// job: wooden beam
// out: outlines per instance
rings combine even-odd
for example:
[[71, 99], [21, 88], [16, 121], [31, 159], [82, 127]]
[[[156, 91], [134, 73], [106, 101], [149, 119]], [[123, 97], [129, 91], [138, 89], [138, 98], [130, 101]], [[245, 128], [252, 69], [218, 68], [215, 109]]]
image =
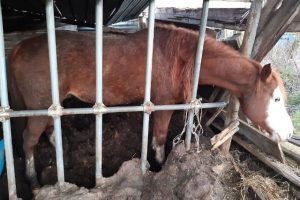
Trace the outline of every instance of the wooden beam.
[[295, 153], [294, 151], [285, 146], [282, 146], [282, 148], [283, 152], [293, 159], [294, 160], [298, 162], [299, 164], [300, 162], [300, 154]]
[[280, 0], [268, 0], [262, 10], [261, 16], [257, 31], [257, 34], [260, 34], [266, 25], [269, 20], [270, 22], [270, 20], [274, 14], [274, 9], [275, 11], [276, 6]]
[[300, 177], [296, 175], [290, 167], [286, 165], [279, 163], [275, 161], [275, 162], [256, 149], [250, 144], [243, 140], [239, 137], [234, 135], [233, 140], [236, 142], [248, 151], [255, 156], [261, 161], [269, 167], [275, 171], [280, 174], [294, 184], [299, 187], [300, 187]]
[[259, 22], [261, 14], [262, 6], [262, 0], [255, 0], [251, 5], [250, 12], [248, 16], [247, 21], [246, 29], [243, 40], [240, 50], [241, 53], [248, 57], [250, 57], [252, 51]]
[[300, 147], [300, 139], [298, 138], [295, 137], [297, 136], [293, 136], [293, 137], [288, 139], [290, 143], [291, 143], [299, 147]]
[[207, 121], [205, 124], [206, 127], [209, 127], [213, 121], [217, 118], [224, 108], [218, 108], [214, 113]]
[[255, 60], [260, 61], [261, 61], [270, 50], [276, 43], [279, 39], [287, 30], [289, 26], [293, 20], [299, 12], [300, 6], [300, 1], [298, 0], [285, 0], [281, 7], [277, 10], [274, 16], [268, 21], [264, 27], [262, 32], [257, 35], [254, 45], [254, 48], [252, 52], [252, 56]]
[[231, 95], [230, 98], [229, 103], [227, 107], [227, 111], [225, 116], [225, 120], [224, 127], [230, 127], [230, 125], [234, 124], [234, 123], [238, 125], [235, 128], [231, 129], [228, 131], [228, 135], [231, 135], [231, 137], [230, 137], [226, 140], [225, 141], [220, 148], [224, 155], [229, 154], [230, 144], [231, 146], [232, 135], [236, 133], [239, 129], [238, 122], [238, 115], [240, 104], [238, 98], [233, 95]]
[[281, 148], [280, 144], [276, 143], [272, 141], [262, 133], [261, 132], [261, 131], [249, 125], [245, 122], [240, 120], [240, 133], [252, 142], [257, 146], [263, 151], [268, 154], [273, 156], [282, 162], [285, 163], [285, 158]]
[[287, 30], [287, 32], [300, 32], [300, 22], [298, 21], [295, 22], [294, 20], [289, 26]]
[[[214, 87], [213, 91], [208, 100], [208, 102], [215, 102], [216, 99], [218, 95], [221, 90], [222, 89], [218, 87]], [[204, 109], [203, 112], [202, 116], [205, 117], [208, 110], [209, 109]]]
[[[261, 0], [256, 0], [252, 2], [247, 20], [246, 30], [244, 35], [242, 44], [240, 50], [241, 53], [248, 57], [250, 57], [253, 47], [257, 30], [262, 8], [263, 1]], [[227, 126], [231, 123], [238, 120], [239, 116], [238, 117], [238, 113], [240, 106], [239, 100], [235, 97], [232, 96], [230, 97], [232, 106], [228, 106], [228, 111], [229, 111], [225, 121], [225, 126]], [[221, 147], [222, 152], [225, 154], [229, 153], [232, 137], [230, 137]], [[233, 131], [238, 131], [238, 127], [237, 129], [233, 129], [232, 136], [235, 132]], [[246, 116], [244, 118], [247, 120]]]

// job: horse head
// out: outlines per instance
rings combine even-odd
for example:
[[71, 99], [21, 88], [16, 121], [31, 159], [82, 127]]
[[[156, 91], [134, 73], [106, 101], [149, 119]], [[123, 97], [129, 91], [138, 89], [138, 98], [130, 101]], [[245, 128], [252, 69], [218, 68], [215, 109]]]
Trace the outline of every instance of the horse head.
[[278, 142], [285, 141], [292, 136], [293, 132], [293, 125], [290, 116], [289, 116], [285, 106], [286, 102], [286, 98], [285, 91], [282, 81], [278, 73], [272, 69], [270, 64], [266, 64], [260, 71], [258, 79], [257, 77], [256, 85], [255, 89], [249, 92], [241, 98], [241, 107], [244, 112], [252, 121], [260, 126], [270, 134], [270, 138], [274, 141]]

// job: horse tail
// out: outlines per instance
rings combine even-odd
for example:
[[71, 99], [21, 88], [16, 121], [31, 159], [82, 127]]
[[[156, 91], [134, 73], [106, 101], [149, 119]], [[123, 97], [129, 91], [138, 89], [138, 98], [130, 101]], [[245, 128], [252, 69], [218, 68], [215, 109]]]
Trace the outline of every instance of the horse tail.
[[[14, 110], [25, 110], [26, 108], [24, 98], [18, 86], [15, 75], [14, 71], [16, 66], [14, 61], [15, 61], [18, 54], [18, 49], [19, 51], [20, 44], [15, 48], [14, 48], [7, 61], [7, 69], [8, 85], [8, 89], [10, 104], [10, 108]], [[11, 119], [12, 125], [12, 133], [13, 143], [16, 148], [18, 154], [21, 155], [23, 154], [23, 150], [22, 146], [23, 142], [23, 132], [26, 126], [26, 118], [22, 117], [16, 117], [18, 118], [13, 118]]]

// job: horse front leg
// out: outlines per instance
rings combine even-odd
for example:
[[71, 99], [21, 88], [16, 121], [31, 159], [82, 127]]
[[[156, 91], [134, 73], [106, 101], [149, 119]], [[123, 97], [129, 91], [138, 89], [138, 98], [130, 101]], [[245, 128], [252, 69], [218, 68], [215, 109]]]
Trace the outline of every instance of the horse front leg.
[[29, 118], [27, 124], [27, 125], [23, 133], [23, 140], [24, 138], [23, 147], [25, 155], [26, 175], [27, 178], [30, 183], [33, 194], [35, 195], [38, 193], [40, 186], [37, 178], [37, 174], [35, 169], [34, 156], [34, 148], [37, 144], [41, 135], [47, 126], [48, 121], [49, 119], [45, 117], [41, 117], [37, 118], [35, 117], [33, 118]]
[[154, 112], [153, 117], [153, 132], [152, 147], [155, 151], [155, 157], [158, 162], [161, 163], [164, 161], [165, 157], [165, 145], [167, 137], [168, 129], [171, 117], [173, 113], [173, 111], [157, 111], [159, 112]]

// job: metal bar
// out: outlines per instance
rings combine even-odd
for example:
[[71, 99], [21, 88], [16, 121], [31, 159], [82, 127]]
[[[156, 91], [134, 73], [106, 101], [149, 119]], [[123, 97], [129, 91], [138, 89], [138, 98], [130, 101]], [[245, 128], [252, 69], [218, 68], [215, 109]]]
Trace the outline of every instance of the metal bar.
[[[59, 93], [58, 75], [57, 64], [56, 43], [55, 28], [54, 13], [53, 0], [46, 0], [46, 12], [47, 28], [48, 40], [49, 56], [50, 66], [51, 84], [51, 88], [52, 100], [54, 108], [59, 109], [60, 106]], [[56, 147], [56, 159], [57, 169], [58, 183], [61, 184], [64, 182], [64, 174], [63, 151], [62, 147], [61, 124], [61, 119], [59, 115], [57, 116], [53, 116]]]
[[[190, 104], [180, 104], [176, 105], [160, 105], [154, 106], [154, 110], [156, 111], [169, 110], [184, 110], [193, 109], [193, 106]], [[224, 102], [217, 102], [215, 103], [206, 103], [198, 105], [195, 105], [194, 108], [200, 108], [204, 109], [213, 108], [223, 108], [228, 104]]]
[[[8, 187], [9, 195], [9, 199], [17, 199], [16, 189], [15, 174], [14, 166], [13, 151], [12, 147], [11, 128], [10, 120], [5, 120], [5, 117], [2, 126], [3, 124], [4, 149], [5, 148], [6, 167], [7, 173]], [[9, 105], [8, 96], [6, 71], [5, 54], [4, 42], [3, 25], [2, 13], [1, 2], [0, 4], [0, 57], [3, 59], [0, 59], [0, 79], [1, 105], [2, 109], [9, 109]]]
[[[144, 104], [149, 103], [151, 98], [151, 86], [152, 66], [153, 51], [154, 35], [155, 11], [155, 0], [150, 0], [149, 10], [148, 25], [148, 33], [147, 48], [148, 46], [147, 55], [146, 72], [145, 89], [145, 93]], [[142, 172], [145, 173], [146, 171], [147, 156], [148, 144], [149, 123], [150, 114], [146, 112], [144, 112], [143, 123], [143, 130], [142, 147], [141, 160], [141, 164]]]
[[[96, 3], [96, 102], [95, 107], [96, 105], [101, 106], [103, 103], [103, 76], [102, 72], [103, 64], [103, 0], [97, 0]], [[101, 181], [102, 177], [102, 137], [103, 133], [102, 131], [103, 117], [101, 113], [96, 115], [96, 138], [95, 142], [96, 150], [96, 165], [95, 174], [96, 185], [99, 185]]]
[[[205, 35], [206, 28], [208, 15], [209, 7], [209, 0], [204, 0], [202, 9], [200, 26], [198, 44], [196, 55], [195, 64], [192, 93], [192, 101], [196, 99], [198, 86], [199, 81], [201, 64], [203, 51]], [[192, 127], [194, 115], [192, 110], [190, 110], [188, 116], [188, 124], [187, 129], [185, 143], [187, 151], [188, 150], [190, 149], [191, 137]]]
[[[0, 113], [0, 118], [3, 117], [11, 118], [18, 117], [25, 117], [46, 116], [51, 116], [48, 110], [23, 110], [19, 111], [9, 111], [6, 113]], [[102, 114], [113, 113], [134, 112], [143, 112], [144, 110], [144, 106], [142, 105], [140, 106], [126, 106], [106, 107], [102, 112]], [[189, 104], [176, 104], [174, 105], [154, 105], [153, 108], [154, 108], [153, 112], [156, 111], [179, 110], [185, 110], [192, 109], [193, 105]], [[72, 115], [93, 114], [97, 114], [97, 110], [96, 112], [94, 108], [70, 108], [66, 109], [62, 109], [61, 114], [62, 112], [62, 116], [65, 115]], [[210, 108], [223, 108], [228, 104], [225, 102], [215, 102], [213, 103], [205, 103], [198, 105], [194, 105], [194, 107], [197, 108], [207, 109]]]

